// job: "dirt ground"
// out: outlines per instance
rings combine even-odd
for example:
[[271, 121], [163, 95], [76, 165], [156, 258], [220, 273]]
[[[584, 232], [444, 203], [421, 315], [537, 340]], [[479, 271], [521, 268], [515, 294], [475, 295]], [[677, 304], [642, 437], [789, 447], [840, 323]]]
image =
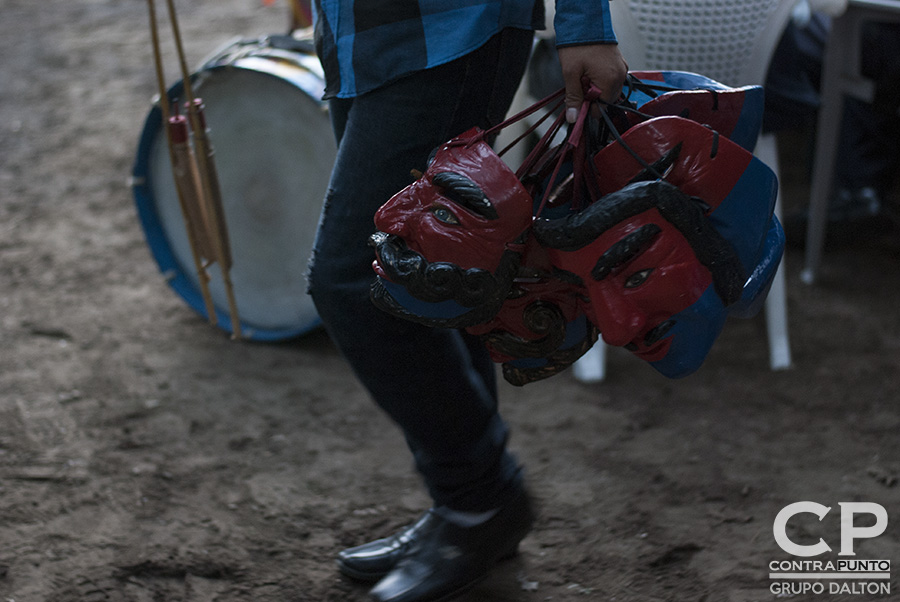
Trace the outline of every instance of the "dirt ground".
[[[338, 576], [333, 561], [336, 550], [388, 533], [416, 517], [428, 505], [401, 438], [356, 383], [326, 336], [319, 332], [278, 344], [236, 343], [198, 317], [165, 283], [148, 251], [127, 180], [155, 85], [144, 1], [138, 0], [0, 0], [0, 598], [3, 602], [350, 601], [365, 599], [365, 589]], [[799, 283], [800, 251], [787, 255], [792, 370], [769, 371], [764, 318], [730, 322], [701, 371], [681, 381], [668, 381], [625, 352], [611, 352], [606, 382], [585, 386], [566, 373], [521, 389], [503, 385], [501, 402], [542, 514], [519, 557], [500, 566], [465, 601], [638, 601], [899, 600], [897, 572], [890, 582], [891, 594], [777, 595], [770, 588], [769, 561], [791, 559], [773, 540], [773, 519], [786, 504], [810, 499], [833, 509], [821, 522], [809, 515], [791, 520], [789, 534], [800, 544], [824, 538], [834, 551], [818, 559], [834, 560], [840, 543], [839, 502], [878, 502], [892, 520], [883, 536], [856, 540], [856, 558], [900, 560], [900, 381], [899, 242], [896, 233], [828, 254], [820, 282], [812, 287]], [[288, 17], [284, 5], [263, 8], [260, 0], [184, 0], [178, 2], [189, 56], [197, 60], [233, 36], [284, 32]], [[787, 206], [801, 203], [806, 148], [800, 143], [786, 157]]]

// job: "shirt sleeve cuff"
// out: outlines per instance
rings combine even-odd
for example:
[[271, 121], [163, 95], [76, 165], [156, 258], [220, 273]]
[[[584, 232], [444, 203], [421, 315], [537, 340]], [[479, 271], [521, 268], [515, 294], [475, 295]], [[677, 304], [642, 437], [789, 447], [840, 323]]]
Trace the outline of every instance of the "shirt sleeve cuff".
[[554, 20], [554, 27], [556, 35], [556, 46], [562, 46], [601, 43], [616, 43], [617, 39], [613, 30], [609, 10], [609, 0], [558, 0]]

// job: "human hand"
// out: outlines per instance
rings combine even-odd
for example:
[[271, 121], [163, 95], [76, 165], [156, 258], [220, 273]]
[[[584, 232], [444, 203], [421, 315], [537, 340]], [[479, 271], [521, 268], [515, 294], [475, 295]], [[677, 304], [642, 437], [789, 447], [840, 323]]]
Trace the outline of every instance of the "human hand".
[[565, 100], [566, 108], [566, 118], [569, 123], [574, 123], [584, 98], [582, 78], [585, 77], [600, 90], [602, 99], [611, 103], [618, 98], [627, 75], [628, 67], [616, 44], [588, 44], [584, 45], [564, 46], [557, 49], [566, 89]]

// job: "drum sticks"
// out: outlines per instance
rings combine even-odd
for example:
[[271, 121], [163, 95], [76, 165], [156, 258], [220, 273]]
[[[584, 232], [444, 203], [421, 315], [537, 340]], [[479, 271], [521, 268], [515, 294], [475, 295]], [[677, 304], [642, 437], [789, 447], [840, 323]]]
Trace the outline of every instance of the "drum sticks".
[[195, 97], [187, 65], [173, 0], [167, 2], [182, 78], [187, 117], [178, 114], [177, 105], [173, 112], [168, 97], [159, 40], [159, 29], [154, 0], [148, 0], [151, 36], [156, 72], [160, 90], [160, 108], [166, 133], [175, 185], [200, 286], [210, 323], [217, 324], [217, 316], [209, 286], [210, 278], [207, 270], [213, 263], [218, 263], [223, 280], [230, 316], [233, 339], [241, 338], [241, 327], [230, 275], [232, 260], [228, 235], [213, 148], [209, 138], [202, 99]]

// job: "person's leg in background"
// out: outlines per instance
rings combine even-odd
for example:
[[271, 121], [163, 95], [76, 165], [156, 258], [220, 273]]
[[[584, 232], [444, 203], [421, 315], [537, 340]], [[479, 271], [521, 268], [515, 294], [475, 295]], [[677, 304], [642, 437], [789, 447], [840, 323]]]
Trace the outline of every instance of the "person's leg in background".
[[864, 76], [875, 83], [875, 98], [869, 103], [850, 97], [846, 98], [835, 172], [835, 208], [839, 208], [845, 221], [857, 226], [844, 237], [849, 239], [855, 234], [873, 234], [890, 229], [892, 225], [885, 213], [885, 197], [895, 183], [894, 178], [900, 158], [900, 54], [900, 24], [869, 23], [864, 26], [862, 34], [862, 61], [861, 70]]
[[900, 116], [882, 111], [878, 107], [848, 96], [845, 101], [834, 175], [834, 189], [830, 203], [827, 237], [828, 245], [841, 245], [891, 231], [895, 227], [892, 219], [886, 214], [884, 199], [892, 185], [898, 158], [896, 147], [897, 137], [900, 132]]
[[[895, 183], [893, 179], [900, 156], [900, 116], [897, 112], [900, 89], [900, 26], [893, 24], [869, 23], [863, 32], [862, 73], [875, 83], [875, 100], [870, 104], [849, 96], [845, 100], [837, 153], [834, 184], [829, 203], [827, 242], [829, 246], [845, 245], [860, 240], [870, 240], [872, 235], [891, 231], [897, 226], [885, 210], [884, 197]], [[814, 118], [819, 102], [818, 94], [824, 48], [830, 26], [830, 18], [815, 12], [812, 20], [804, 26], [789, 25], [775, 53], [766, 84], [766, 117], [764, 128], [779, 130], [790, 128]], [[808, 216], [808, 208], [787, 214], [784, 224], [788, 244], [799, 247], [805, 245]]]

